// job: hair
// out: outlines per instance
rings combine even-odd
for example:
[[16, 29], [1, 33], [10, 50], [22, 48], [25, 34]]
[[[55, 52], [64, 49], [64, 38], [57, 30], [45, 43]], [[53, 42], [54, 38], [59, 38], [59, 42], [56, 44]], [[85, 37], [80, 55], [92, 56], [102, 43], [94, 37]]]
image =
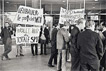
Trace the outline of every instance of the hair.
[[66, 25], [63, 24], [60, 24], [60, 28], [61, 28]]
[[77, 23], [78, 25], [84, 22], [85, 21], [87, 21], [83, 18], [81, 18], [77, 20]]
[[85, 25], [86, 27], [87, 28], [88, 28], [93, 25], [95, 25], [95, 22], [93, 21], [87, 21]]

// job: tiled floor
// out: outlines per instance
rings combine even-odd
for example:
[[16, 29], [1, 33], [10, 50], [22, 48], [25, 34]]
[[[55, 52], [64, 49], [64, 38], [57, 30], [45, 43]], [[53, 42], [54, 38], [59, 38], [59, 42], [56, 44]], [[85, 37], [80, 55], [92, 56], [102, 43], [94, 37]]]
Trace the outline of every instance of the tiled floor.
[[[24, 50], [24, 55], [26, 56], [22, 57], [17, 57], [16, 59], [16, 46], [13, 46], [12, 48], [12, 52], [8, 55], [10, 56], [12, 60], [3, 60], [2, 62], [0, 57], [0, 71], [56, 71], [56, 66], [52, 68], [48, 67], [47, 65], [50, 55], [50, 50], [48, 50], [48, 55], [42, 55], [32, 56], [31, 53], [30, 46], [24, 47], [23, 46]], [[67, 63], [67, 71], [70, 71], [70, 68], [71, 64], [69, 63]], [[3, 52], [3, 46], [0, 46], [0, 56]]]

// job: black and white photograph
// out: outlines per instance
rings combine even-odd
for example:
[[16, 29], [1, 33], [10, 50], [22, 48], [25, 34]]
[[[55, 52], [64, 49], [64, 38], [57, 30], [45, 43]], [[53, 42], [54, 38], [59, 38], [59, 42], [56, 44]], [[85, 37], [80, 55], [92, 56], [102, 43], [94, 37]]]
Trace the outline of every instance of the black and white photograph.
[[0, 71], [106, 71], [106, 0], [0, 0]]

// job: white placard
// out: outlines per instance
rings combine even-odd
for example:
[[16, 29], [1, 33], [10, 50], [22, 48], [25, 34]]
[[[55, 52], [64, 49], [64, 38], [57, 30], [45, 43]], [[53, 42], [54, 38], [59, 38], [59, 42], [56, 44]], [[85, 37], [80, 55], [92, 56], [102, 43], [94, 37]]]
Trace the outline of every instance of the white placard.
[[85, 9], [78, 9], [68, 10], [61, 7], [60, 14], [59, 22], [60, 24], [64, 24], [65, 22], [69, 22], [71, 24], [75, 24], [76, 21], [80, 18], [84, 18], [84, 13], [85, 15], [84, 10]]
[[17, 13], [17, 16], [16, 14], [15, 18], [13, 22], [15, 23], [22, 24], [35, 25], [43, 25], [43, 9], [36, 9], [29, 7], [23, 6], [19, 6]]
[[91, 16], [91, 20], [99, 20], [98, 16]]
[[31, 43], [38, 43], [40, 30], [40, 27], [16, 27], [16, 44], [20, 44]]

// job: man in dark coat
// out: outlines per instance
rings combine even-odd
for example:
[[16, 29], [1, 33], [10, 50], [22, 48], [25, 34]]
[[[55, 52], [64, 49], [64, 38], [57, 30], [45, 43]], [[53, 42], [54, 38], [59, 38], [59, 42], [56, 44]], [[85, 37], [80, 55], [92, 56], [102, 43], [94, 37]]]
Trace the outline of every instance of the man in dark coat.
[[51, 50], [51, 54], [48, 64], [49, 67], [54, 67], [52, 64], [53, 58], [54, 60], [54, 64], [57, 64], [57, 55], [56, 42], [57, 30], [58, 32], [57, 26], [55, 26], [52, 31], [51, 36], [51, 46], [52, 44]]
[[11, 59], [8, 57], [8, 53], [11, 51], [12, 41], [11, 37], [12, 31], [10, 27], [9, 29], [9, 23], [7, 22], [6, 21], [5, 26], [2, 30], [1, 33], [1, 37], [3, 41], [4, 47], [4, 53], [2, 55], [1, 59], [3, 60], [4, 55], [6, 59], [9, 60]]
[[78, 20], [78, 21], [76, 25], [70, 25], [69, 29], [70, 35], [71, 33], [70, 42], [71, 42], [70, 46], [71, 60], [72, 65], [71, 66], [71, 71], [79, 71], [80, 69], [80, 63], [79, 52], [77, 48], [77, 40], [78, 34], [82, 31], [80, 30], [84, 29], [86, 20], [82, 18], [81, 18], [79, 19]]
[[88, 21], [90, 22], [87, 22], [86, 26], [86, 30], [78, 35], [77, 46], [77, 47], [80, 51], [79, 55], [80, 54], [81, 71], [89, 71], [87, 70], [95, 71], [99, 71], [99, 58], [100, 60], [103, 55], [103, 45], [101, 40], [99, 34], [98, 34], [95, 32], [94, 31], [95, 23], [92, 21]]
[[102, 32], [105, 38], [104, 37], [103, 44], [104, 50], [104, 54], [101, 60], [100, 59], [100, 63], [101, 67], [100, 65], [100, 71], [103, 71], [103, 67], [104, 69], [104, 71], [105, 71], [106, 69], [106, 24], [103, 24], [103, 31]]

